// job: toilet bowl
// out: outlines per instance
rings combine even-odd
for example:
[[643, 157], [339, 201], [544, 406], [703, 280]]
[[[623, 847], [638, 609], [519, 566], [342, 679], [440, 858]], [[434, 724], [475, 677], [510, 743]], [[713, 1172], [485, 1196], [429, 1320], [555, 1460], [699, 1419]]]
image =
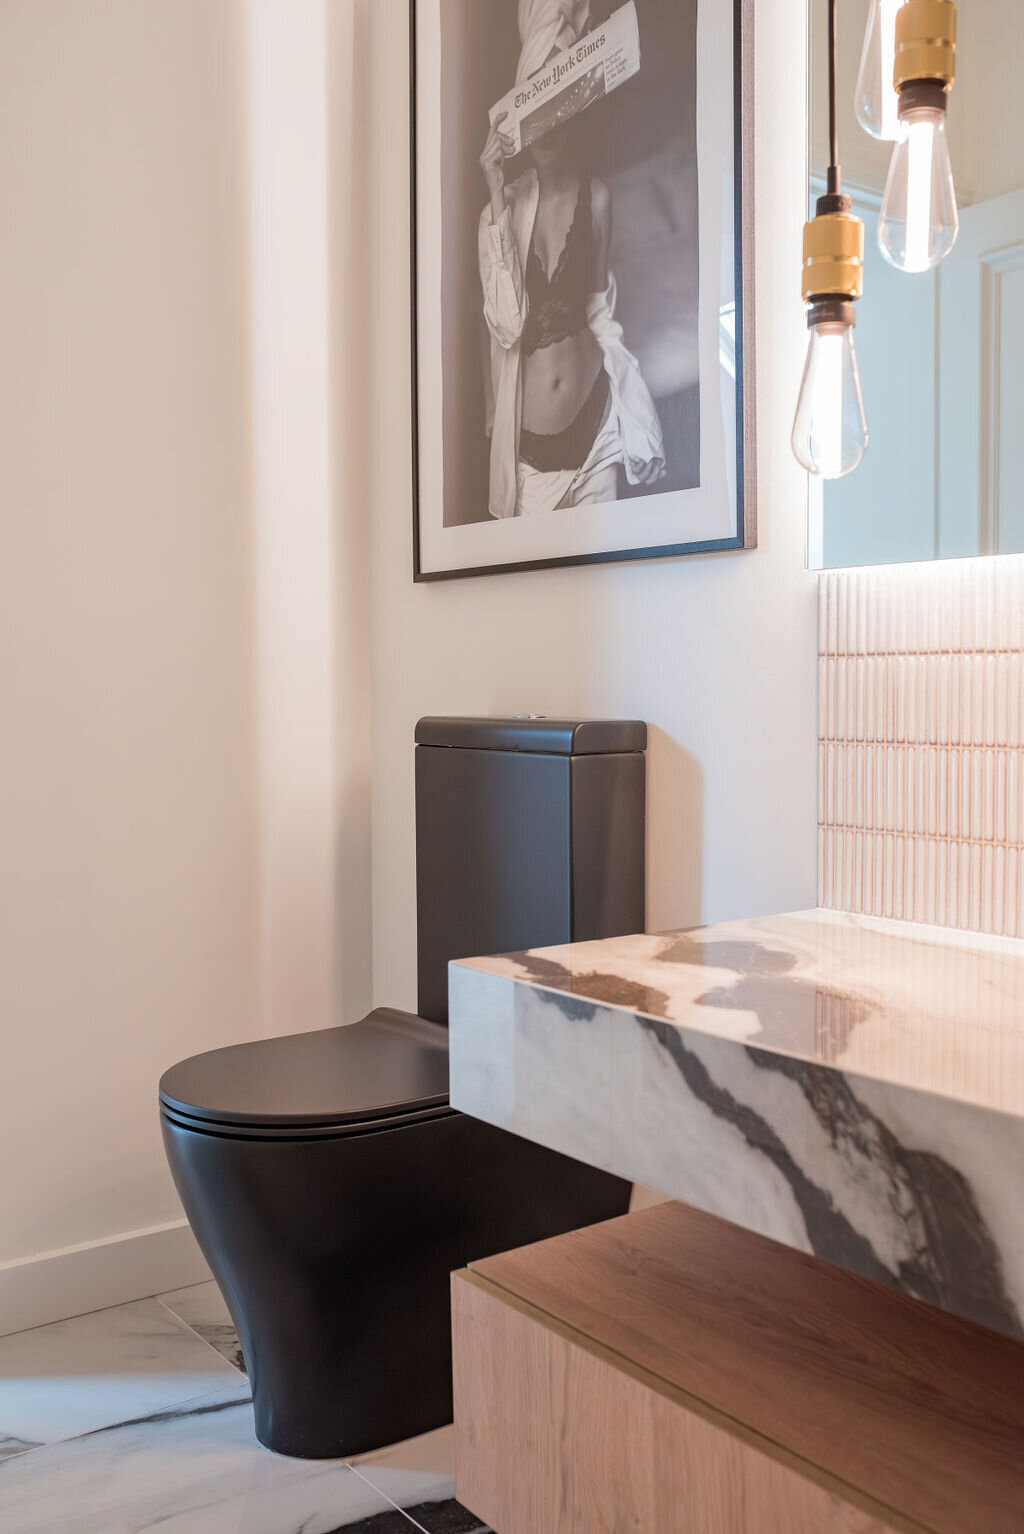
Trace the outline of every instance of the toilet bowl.
[[419, 1016], [382, 1007], [354, 1025], [241, 1044], [204, 1053], [170, 1068], [160, 1082], [161, 1123], [168, 1159], [186, 1214], [236, 1323], [251, 1380], [257, 1437], [278, 1453], [310, 1458], [347, 1457], [419, 1434], [452, 1420], [449, 1274], [467, 1262], [626, 1212], [630, 1188], [619, 1179], [457, 1112], [448, 1102], [447, 965], [449, 959], [643, 930], [644, 726], [632, 721], [421, 720], [416, 737]]

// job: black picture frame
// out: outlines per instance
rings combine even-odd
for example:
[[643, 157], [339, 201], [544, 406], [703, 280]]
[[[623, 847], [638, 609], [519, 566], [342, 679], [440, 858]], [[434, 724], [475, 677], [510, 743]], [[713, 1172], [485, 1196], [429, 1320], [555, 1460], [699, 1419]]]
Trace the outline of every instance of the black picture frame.
[[417, 13], [420, 0], [409, 0], [409, 77], [411, 407], [413, 580], [420, 583], [593, 564], [619, 563], [750, 549], [757, 547], [756, 408], [754, 337], [754, 68], [754, 0], [733, 0], [733, 195], [736, 392], [736, 428], [735, 441], [736, 505], [735, 533], [724, 538], [427, 571], [421, 561], [421, 515], [419, 382], [420, 378], [418, 224], [419, 213], [417, 123], [419, 77], [417, 53]]

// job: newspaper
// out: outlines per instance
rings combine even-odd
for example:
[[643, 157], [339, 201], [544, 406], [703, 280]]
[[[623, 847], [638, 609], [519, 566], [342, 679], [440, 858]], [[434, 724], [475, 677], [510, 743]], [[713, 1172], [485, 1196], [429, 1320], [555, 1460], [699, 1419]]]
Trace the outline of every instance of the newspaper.
[[492, 107], [488, 116], [492, 127], [503, 113], [502, 131], [513, 138], [516, 153], [574, 117], [637, 73], [640, 66], [639, 30], [634, 0], [629, 0], [600, 25], [543, 65], [541, 69], [519, 84]]

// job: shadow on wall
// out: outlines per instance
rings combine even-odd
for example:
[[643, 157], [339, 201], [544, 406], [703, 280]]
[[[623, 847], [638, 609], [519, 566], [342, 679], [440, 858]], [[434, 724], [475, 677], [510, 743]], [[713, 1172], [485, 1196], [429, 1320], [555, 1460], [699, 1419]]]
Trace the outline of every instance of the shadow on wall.
[[349, 189], [349, 197], [328, 194], [329, 431], [330, 439], [334, 707], [333, 753], [335, 800], [333, 875], [334, 1023], [351, 1023], [372, 1005], [372, 934], [368, 894], [371, 862], [371, 698], [368, 650], [371, 621], [369, 589], [370, 525], [368, 516], [352, 511], [369, 505], [372, 486], [371, 462], [361, 447], [371, 432], [372, 402], [366, 383], [366, 361], [372, 347], [371, 305], [352, 296], [369, 294], [371, 286], [371, 252], [363, 221], [352, 217], [352, 208], [368, 208], [371, 197], [369, 140], [369, 13], [367, 0], [357, 0], [349, 6], [327, 5], [325, 12], [328, 68], [327, 143], [329, 188]]
[[672, 837], [647, 835], [647, 889], [659, 891], [656, 903], [648, 899], [647, 929], [655, 932], [668, 927], [685, 927], [699, 924], [702, 919], [704, 775], [699, 761], [663, 730], [649, 726], [647, 808], [648, 826], [672, 826]]

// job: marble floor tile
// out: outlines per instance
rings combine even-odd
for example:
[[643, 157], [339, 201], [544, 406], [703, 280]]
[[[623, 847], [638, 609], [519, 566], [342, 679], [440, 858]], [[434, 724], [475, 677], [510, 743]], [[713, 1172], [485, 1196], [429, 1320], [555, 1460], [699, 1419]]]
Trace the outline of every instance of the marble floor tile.
[[158, 1299], [237, 1369], [245, 1373], [245, 1363], [238, 1337], [225, 1302], [216, 1283], [213, 1280], [159, 1295]]
[[405, 1508], [417, 1503], [440, 1502], [454, 1498], [454, 1428], [448, 1426], [402, 1443], [356, 1457], [352, 1462], [362, 1476], [398, 1506]]
[[148, 1415], [239, 1383], [237, 1371], [153, 1298], [93, 1313], [0, 1338], [0, 1465], [9, 1465], [28, 1451], [113, 1424]]
[[0, 1527], [8, 1534], [145, 1534], [158, 1528], [161, 1534], [367, 1534], [415, 1534], [415, 1526], [360, 1474], [340, 1462], [308, 1462], [274, 1456], [259, 1446], [253, 1434], [251, 1407], [242, 1384], [134, 1421], [110, 1426], [73, 1440], [30, 1451], [0, 1463]]
[[454, 1499], [441, 1502], [415, 1505], [407, 1510], [408, 1516], [424, 1534], [493, 1534], [478, 1518]]
[[450, 1424], [443, 1427], [397, 1444], [355, 1456], [352, 1462], [362, 1469], [371, 1471], [376, 1467], [442, 1475], [454, 1477], [455, 1445], [454, 1426]]
[[9, 1435], [0, 1434], [0, 1460], [22, 1453], [41, 1446], [38, 1442], [28, 1441]]
[[353, 1464], [359, 1473], [408, 1515], [425, 1534], [490, 1534], [477, 1518], [455, 1500], [454, 1465], [454, 1427], [448, 1426], [403, 1443], [358, 1457]]

